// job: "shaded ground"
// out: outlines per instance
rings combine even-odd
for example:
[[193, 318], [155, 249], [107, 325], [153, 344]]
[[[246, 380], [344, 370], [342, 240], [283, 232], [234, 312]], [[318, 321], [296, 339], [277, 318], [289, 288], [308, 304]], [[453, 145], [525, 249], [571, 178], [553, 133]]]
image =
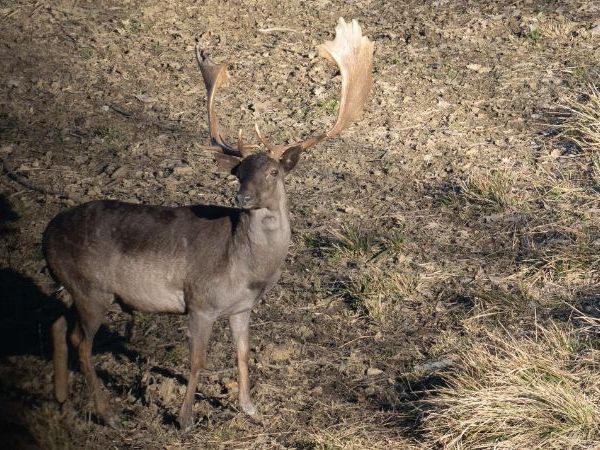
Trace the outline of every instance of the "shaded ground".
[[87, 392], [76, 363], [71, 381], [72, 399], [62, 413], [52, 403], [50, 352], [46, 327], [59, 306], [51, 299], [40, 248], [41, 233], [51, 217], [74, 201], [28, 189], [4, 173], [1, 178], [0, 217], [1, 362], [0, 371], [0, 430], [23, 447], [36, 443], [43, 448], [148, 448], [213, 447], [368, 448], [430, 445], [412, 403], [438, 381], [436, 371], [451, 363], [466, 334], [476, 335], [480, 324], [498, 320], [509, 329], [526, 333], [534, 320], [564, 320], [570, 313], [564, 302], [599, 314], [600, 170], [593, 155], [557, 137], [553, 124], [564, 119], [555, 114], [563, 96], [598, 78], [599, 38], [590, 32], [600, 13], [594, 2], [354, 2], [270, 2], [174, 1], [70, 1], [54, 2], [0, 1], [0, 61], [0, 153], [14, 172], [46, 190], [64, 193], [77, 201], [106, 198], [170, 205], [231, 202], [236, 180], [217, 174], [211, 156], [200, 149], [207, 139], [204, 87], [193, 56], [196, 43], [210, 50], [215, 60], [229, 62], [232, 79], [219, 99], [227, 128], [251, 136], [254, 121], [274, 139], [288, 140], [326, 127], [334, 117], [339, 76], [316, 56], [315, 45], [331, 37], [338, 17], [357, 18], [376, 44], [375, 89], [364, 119], [337, 139], [311, 150], [288, 180], [294, 236], [283, 279], [256, 312], [253, 327], [252, 379], [261, 417], [255, 421], [239, 413], [235, 399], [233, 349], [224, 322], [215, 328], [208, 368], [200, 383], [194, 412], [199, 424], [188, 434], [172, 425], [183, 395], [188, 368], [184, 317], [139, 315], [137, 333], [131, 344], [123, 341], [128, 316], [112, 312], [96, 341], [95, 362], [115, 405], [123, 411], [124, 429], [118, 432], [96, 424], [89, 412]]

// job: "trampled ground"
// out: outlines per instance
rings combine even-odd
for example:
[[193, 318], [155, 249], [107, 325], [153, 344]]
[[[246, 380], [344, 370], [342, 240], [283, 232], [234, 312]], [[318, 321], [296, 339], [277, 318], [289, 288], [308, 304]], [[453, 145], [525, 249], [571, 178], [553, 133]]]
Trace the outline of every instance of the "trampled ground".
[[[587, 93], [600, 74], [600, 7], [594, 1], [288, 1], [4, 1], [0, 1], [0, 151], [7, 168], [0, 177], [0, 330], [2, 342], [0, 373], [0, 431], [18, 448], [34, 442], [41, 448], [436, 448], [454, 445], [428, 418], [431, 412], [444, 412], [431, 389], [445, 385], [447, 370], [460, 372], [469, 349], [494, 342], [488, 333], [538, 340], [538, 327], [579, 327], [572, 307], [593, 318], [600, 316], [600, 150], [560, 133], [574, 118], [562, 105], [589, 100]], [[363, 119], [337, 139], [309, 150], [287, 182], [294, 238], [281, 282], [254, 312], [251, 376], [261, 415], [253, 420], [238, 412], [232, 342], [224, 320], [215, 328], [207, 371], [201, 378], [194, 410], [198, 425], [186, 434], [174, 426], [188, 371], [185, 317], [138, 315], [136, 336], [128, 343], [123, 338], [128, 316], [112, 312], [96, 340], [95, 363], [115, 406], [122, 411], [123, 429], [116, 431], [95, 423], [82, 375], [73, 363], [71, 399], [62, 413], [53, 402], [48, 324], [55, 304], [46, 295], [40, 244], [43, 228], [57, 212], [79, 201], [106, 198], [165, 205], [200, 203], [232, 204], [236, 179], [218, 173], [211, 154], [202, 149], [208, 138], [204, 85], [193, 55], [196, 43], [209, 50], [215, 60], [229, 63], [232, 78], [219, 97], [223, 123], [233, 136], [239, 126], [251, 137], [254, 121], [276, 141], [290, 140], [326, 128], [335, 117], [340, 79], [334, 68], [318, 58], [314, 46], [330, 38], [339, 17], [358, 19], [376, 46], [373, 95]], [[14, 174], [46, 192], [38, 192], [15, 180]], [[599, 442], [592, 431], [579, 449]], [[463, 448], [476, 448], [466, 435]]]

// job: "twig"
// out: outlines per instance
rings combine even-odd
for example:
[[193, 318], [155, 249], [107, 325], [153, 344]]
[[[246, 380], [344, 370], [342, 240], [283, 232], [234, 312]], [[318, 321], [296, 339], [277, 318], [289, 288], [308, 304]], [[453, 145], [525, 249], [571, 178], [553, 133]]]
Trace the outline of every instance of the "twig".
[[258, 29], [259, 32], [267, 34], [269, 33], [278, 32], [287, 32], [298, 33], [302, 33], [302, 31], [301, 31], [286, 27], [272, 27], [270, 28], [264, 28]]
[[13, 169], [10, 166], [7, 162], [6, 158], [0, 159], [4, 170], [7, 174], [9, 178], [27, 188], [35, 191], [49, 195], [65, 196], [66, 194], [46, 189], [42, 187], [37, 186], [30, 181], [26, 178], [20, 175]]
[[359, 340], [364, 339], [374, 338], [376, 336], [374, 335], [363, 335], [365, 336], [360, 336], [345, 343], [339, 346], [339, 348], [342, 348], [354, 342]]
[[249, 440], [254, 440], [259, 437], [268, 436], [278, 436], [292, 434], [295, 432], [293, 431], [284, 431], [280, 432], [273, 432], [261, 433], [243, 436], [236, 440], [220, 441], [208, 441], [209, 443], [230, 444], [243, 443]]
[[108, 105], [112, 110], [126, 117], [131, 117], [132, 114], [129, 112], [123, 109], [117, 105], [111, 103], [111, 104]]
[[6, 14], [0, 18], [0, 21], [3, 21], [11, 17], [17, 13], [18, 9], [19, 8], [15, 8], [11, 11], [10, 11]]
[[42, 2], [41, 1], [37, 1], [29, 16], [30, 18], [32, 17], [44, 6]]
[[22, 168], [18, 170], [21, 172], [27, 172], [41, 170], [48, 171], [61, 172], [65, 172], [76, 173], [71, 170], [67, 169], [56, 169], [52, 168], [36, 167], [25, 167], [27, 168]]
[[195, 144], [198, 149], [203, 150], [215, 152], [220, 152], [221, 150], [221, 148], [217, 146], [213, 145], [207, 145], [199, 144]]

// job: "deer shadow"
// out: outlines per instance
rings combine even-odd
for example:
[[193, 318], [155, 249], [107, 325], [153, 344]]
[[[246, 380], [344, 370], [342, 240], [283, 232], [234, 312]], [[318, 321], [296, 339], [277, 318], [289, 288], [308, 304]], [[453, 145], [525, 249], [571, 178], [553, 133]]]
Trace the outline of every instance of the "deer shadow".
[[[40, 374], [39, 369], [34, 371], [27, 367], [31, 362], [31, 356], [46, 363], [52, 356], [52, 345], [50, 329], [52, 322], [67, 311], [64, 304], [54, 297], [43, 292], [31, 278], [9, 268], [0, 268], [0, 354], [0, 441], [8, 448], [23, 448], [34, 449], [43, 448], [43, 442], [36, 443], [29, 429], [29, 418], [37, 415], [34, 411], [50, 400], [45, 394], [40, 395], [40, 383], [46, 383], [45, 373]], [[125, 348], [125, 338], [102, 326], [98, 334], [98, 343], [95, 347], [97, 351], [123, 355], [130, 359], [137, 359], [137, 353]], [[107, 372], [100, 370], [97, 374], [110, 389], [123, 389], [116, 384], [110, 382], [110, 377]], [[80, 371], [75, 351], [70, 349], [70, 370]], [[51, 371], [50, 365], [44, 364], [43, 372]], [[51, 390], [42, 389], [42, 392]]]
[[[47, 359], [48, 352], [47, 341], [49, 324], [61, 314], [64, 309], [57, 300], [52, 299], [42, 292], [32, 279], [9, 267], [0, 267], [0, 362], [9, 356], [28, 355], [35, 355]], [[16, 232], [15, 225], [19, 218], [6, 196], [0, 194], [0, 239], [2, 239], [3, 260], [10, 261], [10, 248], [15, 246], [13, 236]]]
[[[10, 267], [0, 267], [0, 366], [19, 365], [18, 361], [10, 357], [33, 356], [48, 362], [52, 356], [52, 350], [50, 328], [53, 322], [62, 315], [70, 316], [65, 304], [49, 292], [47, 288], [41, 288], [34, 279]], [[95, 339], [95, 352], [110, 352], [116, 355], [122, 355], [132, 360], [139, 358], [137, 353], [127, 348], [125, 337], [102, 326]], [[9, 241], [15, 233], [15, 224], [20, 216], [15, 212], [6, 196], [0, 194], [0, 240], [4, 241], [3, 250], [9, 252]], [[5, 380], [0, 374], [0, 387], [13, 384], [12, 380]], [[71, 368], [76, 370], [77, 366], [72, 359]], [[10, 261], [10, 255], [4, 255], [3, 260]], [[75, 354], [74, 350], [70, 352], [71, 356]]]

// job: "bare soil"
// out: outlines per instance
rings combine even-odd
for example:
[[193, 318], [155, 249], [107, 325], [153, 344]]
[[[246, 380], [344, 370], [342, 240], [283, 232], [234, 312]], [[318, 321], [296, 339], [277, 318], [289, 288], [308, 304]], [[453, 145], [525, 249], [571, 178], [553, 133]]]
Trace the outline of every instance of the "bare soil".
[[[534, 321], [567, 320], [571, 304], [592, 314], [600, 313], [600, 200], [593, 155], [557, 135], [555, 124], [566, 119], [557, 113], [563, 95], [577, 92], [600, 75], [600, 36], [591, 31], [600, 17], [600, 7], [594, 1], [328, 1], [182, 1], [0, 0], [0, 156], [7, 160], [0, 181], [0, 431], [8, 448], [402, 448], [435, 446], [421, 426], [420, 400], [439, 382], [438, 371], [452, 365], [454, 351], [485, 322], [496, 321], [519, 334], [531, 331]], [[332, 38], [338, 18], [357, 18], [376, 45], [373, 95], [363, 119], [337, 139], [309, 150], [287, 181], [294, 239], [280, 283], [256, 309], [253, 321], [251, 371], [253, 394], [262, 414], [254, 420], [239, 412], [236, 397], [234, 352], [225, 320], [215, 327], [207, 368], [199, 384], [194, 411], [198, 426], [184, 434], [175, 425], [188, 371], [185, 317], [138, 314], [134, 339], [124, 339], [128, 315], [112, 312], [96, 339], [94, 361], [116, 408], [122, 411], [123, 429], [113, 430], [95, 422], [82, 374], [73, 360], [70, 400], [60, 412], [53, 400], [48, 325], [57, 312], [57, 301], [49, 297], [40, 242], [44, 227], [57, 212], [76, 203], [103, 197], [164, 206], [195, 203], [232, 204], [236, 179], [218, 173], [211, 154], [201, 149], [208, 139], [204, 86], [194, 58], [195, 44], [208, 49], [215, 60], [228, 63], [232, 78], [219, 97], [223, 123], [233, 137], [240, 126], [251, 137], [254, 121], [275, 140], [286, 141], [324, 129], [334, 120], [341, 77], [316, 55], [315, 45]], [[46, 191], [42, 193], [24, 185], [23, 180]]]

